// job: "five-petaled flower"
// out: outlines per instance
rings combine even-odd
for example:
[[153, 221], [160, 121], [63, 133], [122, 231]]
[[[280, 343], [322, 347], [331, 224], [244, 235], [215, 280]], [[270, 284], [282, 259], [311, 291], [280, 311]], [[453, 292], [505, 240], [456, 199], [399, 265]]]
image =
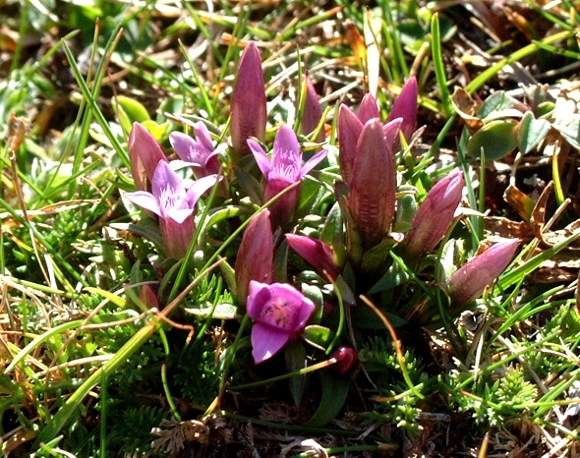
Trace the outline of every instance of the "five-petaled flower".
[[208, 130], [206, 126], [202, 121], [194, 124], [195, 139], [188, 135], [178, 132], [174, 132], [170, 134], [170, 142], [175, 151], [183, 162], [181, 165], [192, 167], [194, 174], [197, 179], [210, 175], [219, 173], [220, 168], [219, 153], [215, 148]]
[[155, 170], [152, 181], [152, 192], [140, 191], [125, 194], [126, 198], [135, 204], [158, 215], [161, 233], [164, 243], [167, 257], [179, 259], [184, 258], [195, 231], [195, 224], [193, 218], [193, 210], [199, 197], [215, 184], [217, 179], [216, 175], [207, 176], [198, 180], [187, 190], [183, 187], [180, 179], [167, 162], [160, 161]]
[[[325, 158], [328, 150], [321, 150], [305, 163], [302, 163], [302, 155], [296, 134], [288, 125], [282, 125], [276, 135], [273, 148], [273, 155], [270, 159], [259, 143], [254, 140], [248, 140], [248, 144], [260, 169], [266, 180], [266, 185], [264, 190], [263, 199], [266, 202], [293, 184], [298, 183], [319, 163]], [[269, 208], [271, 215], [272, 227], [283, 226], [293, 219], [299, 196], [299, 186], [296, 186], [277, 199]]]
[[315, 310], [314, 303], [291, 285], [280, 283], [266, 284], [251, 280], [247, 304], [247, 313], [254, 321], [251, 336], [253, 358], [256, 363], [260, 363], [270, 358], [281, 349], [292, 339], [300, 335]]

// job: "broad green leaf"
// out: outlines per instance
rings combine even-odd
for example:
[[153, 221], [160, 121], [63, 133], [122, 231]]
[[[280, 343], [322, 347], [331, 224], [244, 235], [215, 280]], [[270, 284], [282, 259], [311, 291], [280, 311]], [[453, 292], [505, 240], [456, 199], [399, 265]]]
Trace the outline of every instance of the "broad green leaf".
[[328, 328], [320, 325], [310, 325], [305, 328], [302, 338], [309, 344], [321, 350], [325, 351], [328, 345], [334, 337], [334, 332]]
[[[298, 341], [294, 341], [285, 347], [284, 352], [286, 367], [288, 373], [299, 371], [306, 367], [306, 350], [302, 342]], [[289, 383], [290, 391], [296, 407], [300, 404], [303, 396], [307, 378], [306, 374], [290, 378]]]
[[469, 139], [467, 147], [467, 153], [472, 156], [478, 158], [481, 156], [482, 148], [485, 153], [486, 160], [492, 161], [500, 159], [506, 156], [515, 149], [518, 143], [518, 124], [511, 121], [493, 121], [482, 128], [478, 131]]
[[484, 102], [480, 107], [477, 114], [478, 118], [484, 119], [495, 115], [495, 113], [503, 111], [512, 108], [518, 101], [503, 91], [497, 91], [487, 98]]
[[524, 116], [520, 122], [520, 126], [518, 134], [518, 149], [524, 154], [526, 154], [535, 148], [547, 135], [550, 129], [550, 124], [548, 121], [541, 119], [535, 119], [533, 113], [529, 111]]
[[336, 376], [327, 370], [319, 371], [322, 388], [322, 399], [316, 412], [306, 424], [309, 427], [321, 427], [325, 425], [335, 418], [343, 407], [351, 385], [351, 379], [347, 377]]
[[128, 117], [131, 124], [134, 122], [138, 122], [142, 123], [145, 121], [150, 120], [149, 114], [146, 108], [139, 102], [131, 98], [121, 95], [117, 96], [114, 101], [122, 108]]

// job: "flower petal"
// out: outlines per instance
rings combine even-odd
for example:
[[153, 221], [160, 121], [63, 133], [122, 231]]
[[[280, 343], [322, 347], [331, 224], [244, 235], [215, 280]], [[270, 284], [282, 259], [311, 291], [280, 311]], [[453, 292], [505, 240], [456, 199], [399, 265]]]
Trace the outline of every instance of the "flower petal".
[[152, 194], [159, 202], [163, 193], [173, 193], [177, 195], [181, 193], [181, 182], [177, 174], [173, 171], [168, 162], [160, 161], [157, 166], [154, 173], [152, 183]]
[[213, 151], [215, 147], [211, 139], [209, 131], [207, 127], [203, 122], [199, 121], [198, 123], [194, 124], [194, 130], [196, 139], [200, 146], [209, 151]]
[[193, 152], [196, 145], [195, 140], [188, 135], [180, 132], [172, 132], [169, 137], [171, 146], [182, 160], [188, 162], [198, 162], [193, 157]]
[[135, 191], [137, 192], [124, 193], [125, 197], [131, 202], [135, 204], [160, 216], [161, 216], [161, 211], [157, 200], [151, 193], [144, 191]]
[[323, 161], [328, 153], [328, 149], [323, 149], [317, 153], [313, 156], [302, 166], [300, 170], [300, 174], [299, 178], [301, 179], [305, 176], [315, 167], [321, 162]]
[[272, 169], [272, 162], [268, 156], [259, 143], [251, 139], [248, 139], [247, 143], [261, 172], [262, 172], [263, 176], [267, 178]]
[[380, 118], [380, 113], [378, 107], [376, 98], [372, 94], [368, 93], [362, 99], [358, 113], [358, 117], [360, 121], [364, 124], [371, 119]]
[[186, 201], [189, 208], [193, 209], [197, 201], [198, 201], [202, 194], [215, 185], [216, 181], [218, 181], [218, 175], [208, 175], [210, 176], [203, 177], [195, 181], [191, 187], [187, 192]]
[[278, 329], [274, 329], [261, 323], [255, 323], [252, 329], [251, 337], [252, 347], [252, 354], [256, 364], [260, 363], [270, 358], [282, 348], [290, 339], [290, 334], [282, 332]]

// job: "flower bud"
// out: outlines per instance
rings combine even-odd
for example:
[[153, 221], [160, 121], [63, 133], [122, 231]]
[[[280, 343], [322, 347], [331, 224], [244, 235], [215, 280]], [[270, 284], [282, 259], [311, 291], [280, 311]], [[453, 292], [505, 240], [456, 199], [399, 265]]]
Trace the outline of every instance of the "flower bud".
[[266, 95], [260, 53], [254, 42], [250, 42], [244, 50], [239, 63], [237, 79], [233, 93], [231, 107], [231, 119], [230, 134], [233, 147], [241, 157], [251, 152], [246, 141], [252, 136], [264, 141], [265, 133], [267, 118]]
[[255, 215], [246, 228], [237, 255], [235, 266], [236, 285], [238, 300], [241, 305], [245, 306], [248, 294], [250, 281], [253, 280], [263, 283], [271, 283], [273, 274], [273, 258], [274, 252], [273, 237], [270, 220], [270, 212], [266, 209]]
[[[411, 77], [403, 87], [401, 92], [395, 101], [387, 119], [387, 123], [392, 120], [398, 118], [404, 119], [401, 126], [401, 130], [407, 142], [411, 140], [413, 133], [415, 132], [416, 126], [418, 103], [418, 89], [417, 82], [415, 77]], [[400, 148], [400, 141], [398, 138], [394, 146], [394, 151], [398, 151]]]
[[[303, 117], [302, 118], [300, 127], [302, 135], [307, 135], [313, 132], [319, 125], [323, 115], [318, 96], [310, 78], [307, 72], [305, 76], [306, 94]], [[323, 128], [319, 133], [315, 141], [319, 142], [323, 142], [325, 138], [325, 133]]]
[[157, 142], [147, 129], [139, 123], [134, 122], [129, 138], [128, 151], [131, 164], [131, 170], [137, 191], [149, 191], [158, 162], [163, 160], [168, 163], [168, 159]]
[[519, 244], [519, 240], [515, 239], [501, 242], [496, 244], [471, 260], [461, 267], [451, 276], [448, 286], [448, 292], [451, 302], [451, 313], [455, 314], [479, 297], [483, 292], [485, 288], [491, 284], [501, 274], [511, 261]]
[[340, 269], [335, 261], [331, 247], [320, 240], [316, 240], [309, 237], [295, 234], [285, 234], [288, 245], [310, 265], [311, 265], [320, 276], [324, 278], [328, 276], [334, 280], [340, 273]]
[[335, 358], [337, 361], [334, 365], [330, 366], [330, 370], [337, 375], [344, 375], [354, 370], [358, 364], [358, 356], [354, 349], [350, 347], [346, 346], [340, 346], [336, 351], [331, 354], [331, 358]]
[[460, 169], [456, 169], [436, 184], [429, 192], [414, 217], [411, 230], [406, 237], [404, 255], [407, 259], [415, 261], [424, 254], [432, 251], [445, 235], [451, 225], [455, 213], [461, 201], [464, 184], [463, 174]]
[[396, 191], [396, 173], [394, 156], [386, 141], [381, 123], [377, 118], [365, 123], [356, 148], [356, 156], [353, 166], [348, 203], [357, 231], [361, 238], [363, 245], [368, 249], [373, 247], [380, 243], [389, 232], [395, 213]]

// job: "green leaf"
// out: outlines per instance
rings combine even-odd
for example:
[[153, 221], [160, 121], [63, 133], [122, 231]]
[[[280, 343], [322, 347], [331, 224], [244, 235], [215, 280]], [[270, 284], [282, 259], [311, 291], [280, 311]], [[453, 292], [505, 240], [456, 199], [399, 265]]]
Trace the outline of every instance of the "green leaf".
[[547, 135], [550, 129], [550, 124], [548, 121], [541, 119], [535, 119], [532, 112], [528, 111], [523, 117], [520, 122], [520, 126], [518, 134], [518, 149], [524, 154], [526, 154], [535, 148]]
[[[513, 107], [520, 102], [518, 101], [503, 91], [497, 91], [487, 98], [478, 111], [477, 116], [481, 119], [492, 119], [501, 116], [501, 113], [513, 115], [514, 114]], [[521, 116], [521, 112], [518, 112]]]
[[518, 143], [518, 124], [511, 121], [493, 121], [482, 128], [478, 131], [469, 139], [467, 147], [467, 153], [473, 157], [480, 158], [482, 149], [484, 150], [486, 160], [492, 161], [500, 159], [506, 156], [515, 149]]
[[320, 376], [322, 395], [321, 401], [317, 410], [310, 420], [304, 425], [310, 427], [321, 427], [325, 425], [335, 418], [342, 408], [346, 400], [350, 388], [351, 382], [350, 378], [337, 376], [328, 371], [320, 371]]
[[144, 121], [151, 120], [147, 109], [139, 102], [131, 98], [121, 95], [120, 95], [115, 98], [116, 103], [122, 108], [128, 117], [132, 124], [134, 122], [138, 122], [143, 123]]
[[385, 275], [376, 283], [371, 288], [368, 292], [368, 294], [374, 294], [380, 292], [386, 291], [394, 288], [402, 284], [407, 282], [411, 278], [409, 274], [401, 269], [398, 264], [393, 264], [389, 269]]
[[334, 337], [334, 332], [328, 328], [320, 325], [310, 325], [305, 328], [302, 338], [309, 344], [321, 350], [325, 351], [330, 343]]
[[[286, 368], [289, 373], [300, 371], [306, 367], [306, 350], [302, 342], [298, 341], [294, 341], [285, 347], [284, 352]], [[304, 391], [306, 383], [306, 374], [289, 378], [289, 384], [292, 397], [296, 406], [300, 404]]]

